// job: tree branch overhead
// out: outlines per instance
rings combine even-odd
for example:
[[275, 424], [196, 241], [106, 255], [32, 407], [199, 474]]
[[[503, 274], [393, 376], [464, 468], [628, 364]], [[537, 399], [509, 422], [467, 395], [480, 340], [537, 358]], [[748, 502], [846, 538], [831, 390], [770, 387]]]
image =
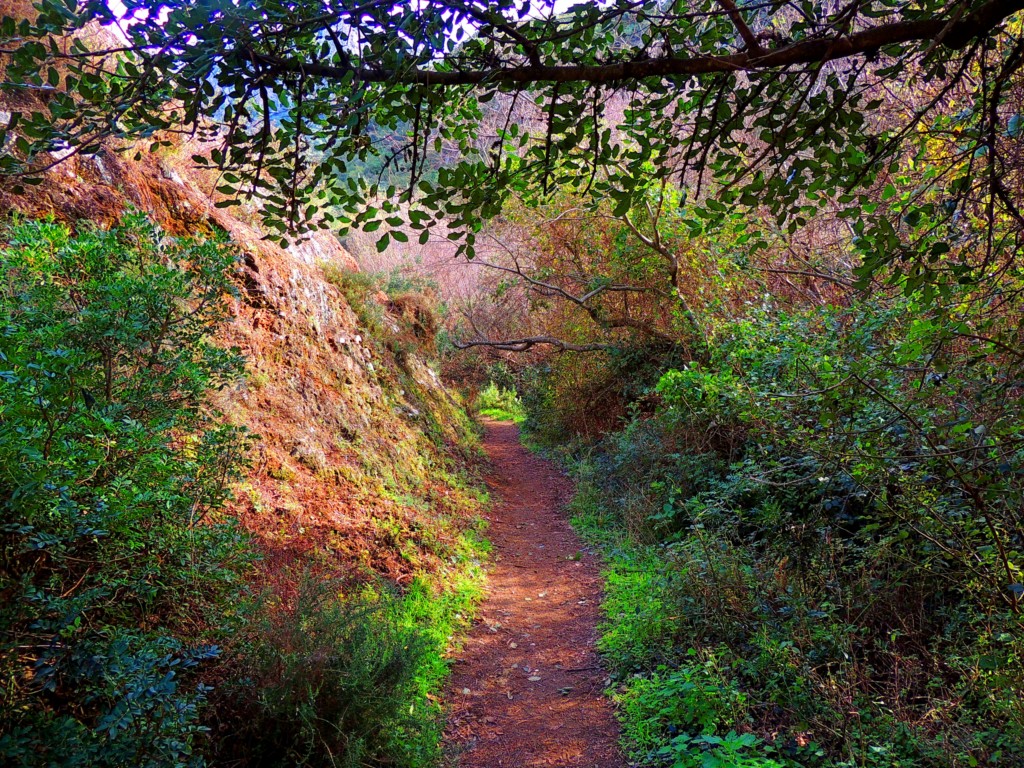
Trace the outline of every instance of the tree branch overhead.
[[[764, 71], [806, 64], [826, 62], [875, 52], [884, 46], [931, 41], [950, 49], [957, 50], [992, 30], [1006, 19], [1024, 8], [1024, 0], [991, 0], [962, 18], [942, 16], [926, 19], [885, 23], [847, 34], [838, 34], [796, 41], [771, 50], [764, 50], [745, 23], [740, 22], [741, 35], [748, 45], [745, 50], [730, 55], [712, 56], [666, 56], [635, 61], [589, 65], [546, 65], [539, 63], [534, 51], [526, 65], [450, 71], [424, 67], [409, 71], [373, 69], [325, 64], [253, 52], [252, 59], [277, 74], [304, 74], [335, 80], [354, 78], [367, 83], [398, 83], [433, 86], [502, 85], [524, 86], [541, 83], [573, 83], [606, 84], [656, 77], [672, 77], [746, 71]], [[739, 19], [735, 4], [727, 0], [726, 13]]]

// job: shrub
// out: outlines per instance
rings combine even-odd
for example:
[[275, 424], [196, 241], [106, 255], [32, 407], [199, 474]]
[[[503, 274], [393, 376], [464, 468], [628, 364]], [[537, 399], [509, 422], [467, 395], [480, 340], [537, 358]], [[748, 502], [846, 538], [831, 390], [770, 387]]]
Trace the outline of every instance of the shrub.
[[243, 720], [233, 725], [238, 742], [228, 747], [247, 757], [247, 763], [256, 766], [358, 766], [385, 750], [391, 729], [401, 727], [415, 679], [415, 673], [427, 646], [415, 631], [399, 623], [400, 602], [391, 592], [342, 598], [339, 584], [304, 579], [294, 606], [287, 608], [265, 605], [249, 636], [243, 640], [240, 678], [250, 683], [234, 690], [235, 695], [256, 704], [253, 708], [236, 701], [235, 707], [243, 713]]
[[232, 255], [220, 241], [170, 240], [138, 214], [129, 214], [120, 226], [107, 231], [85, 227], [74, 237], [66, 226], [43, 222], [15, 222], [6, 228], [0, 256], [0, 565], [0, 691], [0, 761], [7, 765], [182, 766], [199, 764], [196, 743], [205, 688], [197, 683], [194, 668], [218, 654], [219, 609], [238, 586], [238, 576], [248, 561], [246, 541], [222, 510], [231, 482], [239, 470], [246, 441], [239, 431], [219, 423], [206, 402], [207, 393], [235, 381], [243, 369], [237, 353], [214, 346], [209, 335], [225, 317]]
[[392, 588], [347, 587], [339, 582], [327, 582], [304, 576], [294, 605], [285, 606], [266, 600], [253, 612], [255, 617], [240, 643], [232, 667], [235, 680], [218, 695], [218, 759], [248, 766], [352, 767], [381, 764], [420, 768], [437, 762], [441, 712], [429, 697], [446, 672], [445, 654], [451, 633], [468, 617], [479, 590], [463, 576], [441, 595], [417, 581], [404, 596]]
[[358, 272], [342, 269], [334, 265], [328, 265], [324, 267], [325, 278], [337, 287], [365, 330], [365, 335], [369, 338], [384, 336], [384, 309], [377, 296], [383, 286], [380, 276], [370, 273]]
[[[1000, 347], [960, 336], [961, 321], [938, 312], [926, 314], [913, 296], [880, 303], [872, 299], [788, 313], [761, 306], [724, 327], [705, 364], [665, 370], [656, 389], [659, 400], [653, 410], [635, 403], [623, 428], [592, 445], [578, 468], [577, 522], [610, 558], [602, 649], [624, 689], [622, 715], [630, 746], [649, 765], [747, 764], [747, 758], [812, 766], [960, 766], [1017, 764], [1024, 755], [1024, 709], [1020, 704], [1022, 553], [1020, 449], [1020, 362]], [[691, 702], [678, 712], [666, 691], [686, 682], [693, 666], [689, 652], [714, 655], [717, 688], [738, 691], [745, 705], [717, 712], [712, 741], [687, 719], [704, 705]]]
[[526, 418], [525, 410], [514, 389], [501, 387], [491, 381], [477, 394], [474, 406], [479, 414], [499, 420], [513, 421], [520, 423]]

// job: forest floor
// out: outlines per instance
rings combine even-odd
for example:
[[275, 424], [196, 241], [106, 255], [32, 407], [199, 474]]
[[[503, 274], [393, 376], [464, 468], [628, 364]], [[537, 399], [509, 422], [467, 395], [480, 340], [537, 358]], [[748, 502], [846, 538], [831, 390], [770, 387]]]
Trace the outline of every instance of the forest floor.
[[492, 465], [486, 481], [495, 501], [487, 535], [496, 550], [488, 590], [478, 618], [454, 664], [446, 698], [450, 712], [446, 741], [453, 763], [462, 768], [574, 766], [580, 768], [623, 768], [626, 763], [617, 747], [618, 729], [609, 700], [602, 694], [608, 680], [595, 649], [602, 587], [599, 561], [586, 551], [565, 517], [564, 506], [572, 492], [572, 483], [549, 462], [528, 452], [519, 442], [517, 427], [512, 423], [488, 422], [484, 444]]

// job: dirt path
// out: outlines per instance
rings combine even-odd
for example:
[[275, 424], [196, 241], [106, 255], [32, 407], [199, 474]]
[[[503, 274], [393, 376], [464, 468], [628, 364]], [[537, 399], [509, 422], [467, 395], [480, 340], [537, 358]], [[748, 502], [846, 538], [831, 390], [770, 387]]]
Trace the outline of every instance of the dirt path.
[[617, 748], [618, 729], [608, 700], [601, 694], [607, 681], [594, 648], [601, 590], [598, 562], [584, 551], [561, 509], [571, 493], [571, 483], [548, 462], [527, 452], [519, 443], [517, 427], [507, 423], [489, 423], [484, 444], [493, 466], [487, 482], [495, 501], [488, 535], [495, 548], [495, 563], [489, 578], [489, 595], [454, 667], [447, 696], [451, 712], [446, 738], [460, 768], [514, 768], [536, 766], [572, 766], [582, 768], [621, 768], [626, 765]]

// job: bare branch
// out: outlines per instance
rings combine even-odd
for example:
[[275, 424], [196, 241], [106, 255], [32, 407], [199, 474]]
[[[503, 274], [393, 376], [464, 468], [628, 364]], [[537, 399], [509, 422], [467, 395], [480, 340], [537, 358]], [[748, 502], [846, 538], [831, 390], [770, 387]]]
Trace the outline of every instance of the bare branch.
[[755, 269], [772, 274], [803, 276], [815, 279], [819, 279], [830, 282], [851, 290], [856, 287], [852, 282], [833, 275], [811, 270], [787, 269], [764, 267], [755, 267]]
[[[652, 237], [644, 234], [626, 213], [621, 219], [635, 236], [646, 246], [652, 249], [667, 261], [669, 273], [669, 281], [676, 299], [685, 316], [702, 341], [706, 344], [707, 338], [703, 328], [682, 292], [679, 282], [679, 267], [678, 260], [673, 251], [664, 244], [656, 227], [654, 228]], [[657, 219], [651, 210], [652, 218], [656, 225]]]
[[521, 278], [536, 289], [539, 294], [546, 296], [559, 296], [579, 306], [583, 307], [587, 302], [605, 292], [649, 292], [649, 289], [625, 284], [616, 284], [612, 283], [600, 285], [582, 296], [577, 296], [556, 285], [534, 278], [524, 272], [517, 262], [515, 268], [478, 260], [474, 260], [474, 264], [484, 267], [513, 274]]
[[548, 336], [533, 336], [519, 339], [495, 341], [482, 339], [470, 341], [453, 341], [455, 348], [462, 349], [484, 346], [504, 351], [523, 352], [539, 345], [553, 346], [562, 351], [587, 352], [604, 351], [612, 349], [614, 345], [599, 343], [576, 344]]
[[509, 267], [486, 262], [474, 262], [481, 266], [516, 275], [523, 280], [537, 293], [546, 297], [560, 297], [578, 306], [590, 316], [594, 323], [604, 330], [627, 328], [664, 341], [670, 342], [674, 341], [672, 337], [652, 324], [626, 315], [609, 315], [601, 305], [595, 306], [589, 302], [606, 292], [629, 293], [660, 293], [648, 288], [612, 283], [600, 285], [581, 296], [577, 296], [559, 286], [533, 278], [522, 270], [515, 256], [508, 247], [503, 245], [512, 257], [516, 267]]

